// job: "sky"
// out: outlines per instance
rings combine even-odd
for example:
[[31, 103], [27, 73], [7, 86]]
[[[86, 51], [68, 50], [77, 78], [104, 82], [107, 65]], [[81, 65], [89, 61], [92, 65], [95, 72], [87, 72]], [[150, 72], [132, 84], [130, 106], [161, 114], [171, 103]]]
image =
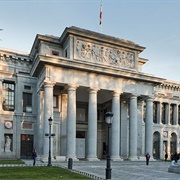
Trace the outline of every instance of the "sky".
[[0, 47], [26, 52], [30, 52], [32, 45], [37, 34], [45, 35], [45, 34], [57, 36], [60, 36], [66, 27], [74, 26], [116, 37], [122, 39], [129, 40], [146, 48], [139, 56], [142, 58], [148, 59], [148, 61], [143, 67], [142, 71], [155, 76], [178, 82], [180, 82], [180, 0], [102, 0], [102, 28], [100, 28], [99, 22], [100, 8], [101, 0], [0, 0], [0, 29], [4, 29], [0, 31]]

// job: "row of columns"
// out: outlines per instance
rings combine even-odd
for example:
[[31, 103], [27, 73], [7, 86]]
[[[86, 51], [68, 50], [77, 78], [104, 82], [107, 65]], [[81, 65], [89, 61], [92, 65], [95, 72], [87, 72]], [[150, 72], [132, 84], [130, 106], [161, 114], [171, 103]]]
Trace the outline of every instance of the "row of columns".
[[[178, 119], [179, 118], [178, 116], [179, 112], [178, 113], [179, 109], [179, 105], [177, 104], [164, 103], [160, 102], [156, 102], [157, 104], [156, 108], [157, 108], [156, 114], [157, 122], [158, 124], [162, 124], [162, 116], [163, 118], [162, 112], [163, 106], [164, 104], [164, 120], [165, 124], [170, 125], [178, 125]], [[170, 107], [172, 104], [172, 113], [171, 115], [170, 112]], [[171, 117], [170, 117], [172, 114], [173, 119], [172, 120], [172, 124], [171, 121]]]
[[[89, 89], [88, 122], [87, 145], [88, 143], [87, 154], [87, 160], [91, 161], [98, 160], [97, 157], [97, 95], [98, 89]], [[71, 158], [75, 160], [76, 158], [76, 90], [77, 86], [68, 86], [68, 93], [67, 116], [67, 130], [66, 128], [67, 136], [67, 142], [66, 146], [67, 150], [67, 158]], [[120, 102], [120, 92], [113, 92], [112, 97], [112, 111], [114, 115], [113, 118], [111, 140], [111, 158], [114, 160], [120, 160], [120, 154], [119, 156], [120, 148], [120, 109], [121, 111]], [[133, 159], [137, 159], [137, 119], [138, 115], [137, 113], [138, 109], [137, 104], [137, 95], [132, 95], [130, 98], [130, 110], [129, 133], [129, 158], [133, 160]], [[145, 136], [145, 151], [150, 153], [151, 156], [152, 154], [153, 130], [153, 99], [149, 98], [146, 102], [146, 113]], [[45, 83], [44, 86], [44, 133], [48, 133], [48, 118], [51, 117], [53, 118], [53, 103], [52, 99], [53, 95], [53, 89], [54, 83]], [[48, 139], [44, 137], [43, 152], [44, 157], [48, 157]]]

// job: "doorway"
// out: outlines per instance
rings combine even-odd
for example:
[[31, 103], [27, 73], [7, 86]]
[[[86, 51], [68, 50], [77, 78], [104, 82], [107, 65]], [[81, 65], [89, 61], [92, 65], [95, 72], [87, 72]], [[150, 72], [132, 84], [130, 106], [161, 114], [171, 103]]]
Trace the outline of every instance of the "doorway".
[[33, 135], [23, 134], [21, 136], [21, 150], [20, 155], [21, 159], [32, 159], [32, 155], [33, 143]]
[[85, 159], [85, 131], [77, 131], [76, 134], [76, 155], [78, 159]]

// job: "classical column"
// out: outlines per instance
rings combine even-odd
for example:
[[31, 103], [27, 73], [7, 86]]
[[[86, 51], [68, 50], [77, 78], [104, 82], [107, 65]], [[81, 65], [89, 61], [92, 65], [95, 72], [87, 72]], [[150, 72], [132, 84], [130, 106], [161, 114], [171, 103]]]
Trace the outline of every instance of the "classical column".
[[130, 98], [130, 112], [129, 129], [129, 159], [132, 160], [137, 160], [137, 97], [136, 95], [132, 95]]
[[[51, 117], [53, 120], [53, 89], [54, 83], [50, 82], [44, 82], [44, 135], [43, 152], [43, 159], [47, 159], [48, 157], [49, 148], [48, 150], [49, 144], [49, 140], [45, 135], [45, 133], [49, 133], [49, 124], [48, 119]], [[50, 133], [53, 133], [53, 129], [52, 127], [52, 132]], [[53, 150], [50, 151], [53, 152]], [[52, 148], [52, 145], [51, 146]]]
[[146, 154], [148, 152], [152, 158], [153, 156], [152, 157], [153, 143], [153, 98], [151, 98], [149, 97], [146, 101], [146, 113], [145, 128], [145, 152]]
[[165, 124], [170, 125], [170, 106], [167, 102], [165, 105]]
[[114, 114], [113, 117], [111, 133], [112, 133], [111, 136], [111, 158], [113, 161], [117, 161], [121, 160], [119, 155], [120, 143], [120, 93], [118, 92], [113, 92], [112, 99], [112, 113]]
[[67, 113], [67, 159], [69, 158], [76, 159], [76, 89], [77, 87], [72, 85], [70, 86], [68, 86], [68, 96]]
[[89, 89], [89, 97], [88, 114], [88, 134], [87, 140], [88, 144], [87, 155], [87, 160], [91, 161], [95, 161], [99, 160], [97, 158], [97, 90], [95, 89]]

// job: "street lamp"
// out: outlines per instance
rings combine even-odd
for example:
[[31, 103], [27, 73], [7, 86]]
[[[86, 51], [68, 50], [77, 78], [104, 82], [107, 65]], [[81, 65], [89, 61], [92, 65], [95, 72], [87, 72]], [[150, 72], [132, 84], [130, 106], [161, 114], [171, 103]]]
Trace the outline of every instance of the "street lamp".
[[107, 145], [106, 156], [107, 160], [106, 167], [106, 179], [111, 179], [111, 161], [110, 156], [110, 152], [109, 148], [110, 150], [110, 145], [109, 140], [110, 142], [109, 132], [111, 127], [113, 114], [112, 112], [106, 112], [105, 115], [105, 121], [108, 127], [108, 132], [107, 141]]
[[51, 117], [48, 119], [49, 123], [49, 133], [46, 133], [45, 136], [47, 136], [49, 139], [49, 151], [48, 164], [47, 166], [52, 166], [51, 161], [51, 137], [54, 137], [55, 136], [54, 132], [53, 134], [51, 134], [51, 130], [52, 122], [53, 121]]

